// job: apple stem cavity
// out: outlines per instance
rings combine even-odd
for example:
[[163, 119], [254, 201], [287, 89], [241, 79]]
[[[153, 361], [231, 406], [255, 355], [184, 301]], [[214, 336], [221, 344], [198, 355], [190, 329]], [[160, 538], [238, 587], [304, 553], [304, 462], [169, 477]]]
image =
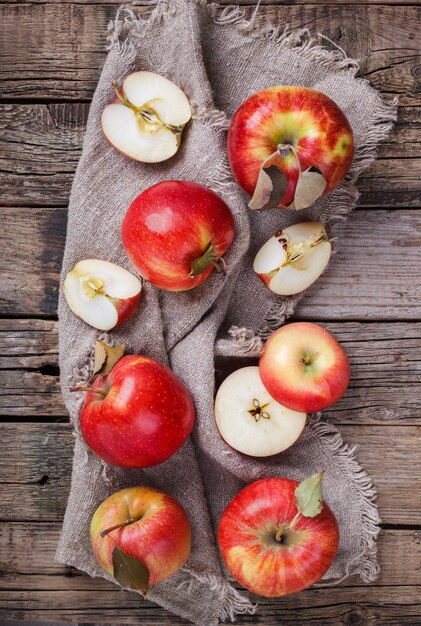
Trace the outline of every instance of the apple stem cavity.
[[107, 529], [105, 529], [100, 532], [100, 536], [103, 537], [107, 536], [109, 533], [120, 528], [126, 527], [127, 526], [139, 520], [132, 518], [129, 519], [129, 520], [113, 526]]
[[146, 105], [142, 107], [138, 107], [129, 101], [122, 90], [118, 86], [116, 81], [112, 81], [112, 85], [118, 98], [123, 105], [129, 108], [135, 113], [139, 126], [143, 131], [151, 134], [157, 132], [160, 128], [165, 128], [171, 131], [174, 135], [176, 139], [177, 147], [180, 145], [182, 131], [185, 125], [177, 126], [164, 123], [154, 109]]
[[227, 270], [225, 261], [220, 257], [216, 256], [215, 248], [212, 241], [208, 246], [203, 254], [199, 257], [193, 260], [191, 264], [191, 270], [188, 276], [192, 277], [196, 276], [202, 273], [211, 265], [218, 269], [220, 263], [222, 267], [222, 271], [225, 275]]
[[72, 392], [81, 392], [79, 391], [88, 392], [93, 392], [98, 394], [105, 398], [108, 394], [106, 392], [97, 388], [89, 387], [81, 387], [76, 387], [70, 388], [71, 393]]

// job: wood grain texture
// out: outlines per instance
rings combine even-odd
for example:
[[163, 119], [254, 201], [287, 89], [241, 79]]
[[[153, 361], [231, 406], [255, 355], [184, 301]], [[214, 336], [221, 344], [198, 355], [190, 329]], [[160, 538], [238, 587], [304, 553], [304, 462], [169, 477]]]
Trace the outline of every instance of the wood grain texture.
[[[420, 421], [421, 391], [421, 323], [350, 323], [323, 323], [322, 325], [335, 335], [344, 347], [350, 359], [352, 373], [350, 387], [340, 401], [325, 411], [325, 418], [337, 424], [417, 425]], [[0, 415], [8, 419], [44, 417], [67, 418], [60, 391], [57, 366], [58, 358], [57, 322], [48, 320], [12, 320], [0, 320], [0, 384], [3, 390], [0, 400]], [[221, 358], [216, 359], [216, 374], [218, 384], [231, 372], [246, 365], [258, 363], [256, 358]]]
[[[117, 590], [113, 585], [102, 579], [89, 577], [72, 568], [54, 562], [54, 556], [60, 530], [60, 523], [6, 523], [0, 526], [0, 562], [3, 594], [10, 593], [9, 599], [0, 596], [0, 617], [12, 609], [16, 618], [27, 618], [28, 610], [23, 601], [25, 592], [44, 612], [48, 608], [44, 597], [46, 593], [51, 598], [59, 598], [61, 604], [60, 613], [64, 610], [67, 618], [75, 606], [80, 606], [79, 594], [84, 602], [76, 619], [94, 621], [94, 613], [103, 603], [105, 597], [109, 596], [117, 609], [112, 619], [114, 623], [127, 623], [129, 608], [133, 618], [148, 618], [147, 624], [187, 624], [149, 603], [144, 603], [134, 594]], [[258, 613], [259, 624], [277, 624], [284, 609], [288, 611], [298, 603], [300, 609], [308, 609], [315, 598], [320, 619], [326, 619], [328, 614], [322, 615], [321, 598], [329, 599], [329, 612], [333, 610], [331, 605], [337, 605], [338, 610], [343, 611], [343, 601], [361, 603], [362, 593], [364, 598], [363, 611], [367, 611], [366, 606], [377, 602], [380, 588], [404, 585], [409, 595], [411, 586], [414, 594], [420, 591], [418, 573], [421, 566], [421, 532], [409, 530], [384, 530], [379, 537], [379, 556], [382, 567], [381, 575], [374, 586], [363, 589], [358, 578], [353, 577], [339, 587], [327, 589], [315, 589], [298, 594], [288, 600], [265, 600]], [[392, 609], [389, 602], [384, 613], [380, 611], [379, 615], [385, 618]], [[273, 620], [277, 614], [279, 618], [273, 623], [266, 616], [268, 611]], [[257, 623], [252, 618], [243, 623]], [[102, 611], [95, 620], [103, 619]], [[408, 569], [408, 559], [414, 567]], [[300, 620], [294, 623], [302, 624], [301, 618], [297, 615]], [[344, 622], [348, 624], [358, 624], [358, 622]]]
[[[421, 285], [419, 279], [421, 272], [421, 213], [417, 211], [358, 210], [351, 214], [346, 224], [346, 234], [340, 238], [339, 249], [326, 272], [308, 291], [296, 311], [296, 316], [308, 319], [331, 320], [350, 319], [363, 320], [416, 319], [421, 317]], [[0, 232], [0, 246], [3, 250], [0, 266], [3, 279], [0, 285], [0, 306], [4, 315], [54, 316], [56, 312], [59, 284], [59, 274], [65, 238], [66, 214], [65, 209], [2, 207], [0, 211], [3, 228]]]
[[[306, 592], [275, 601], [265, 601], [259, 607], [258, 614], [239, 616], [235, 624], [250, 624], [261, 626], [289, 625], [294, 626], [347, 626], [362, 625], [385, 626], [419, 626], [421, 614], [419, 599], [421, 587], [407, 586], [396, 587], [392, 586], [368, 587], [362, 586], [306, 590]], [[51, 621], [64, 620], [81, 622], [87, 626], [111, 624], [145, 624], [149, 626], [192, 626], [188, 622], [136, 597], [134, 593], [122, 592], [110, 583], [108, 589], [102, 592], [87, 590], [68, 591], [52, 590], [34, 591], [24, 588], [18, 588], [11, 594], [9, 590], [0, 592], [0, 612], [10, 620], [26, 619]]]
[[[0, 165], [1, 204], [6, 205], [54, 206], [67, 204], [73, 177], [81, 152], [89, 105], [84, 103], [65, 103], [61, 104], [0, 105], [0, 139], [2, 146]], [[358, 183], [361, 193], [360, 206], [375, 207], [421, 207], [421, 167], [419, 158], [421, 154], [421, 107], [400, 107], [398, 114], [398, 124], [386, 142], [380, 146], [380, 157], [367, 171]]]
[[[70, 424], [28, 424], [10, 423], [0, 425], [0, 434], [3, 452], [0, 461], [0, 481], [2, 496], [2, 519], [20, 521], [59, 521], [63, 518], [70, 482], [71, 464], [74, 440]], [[346, 442], [351, 446], [358, 446], [357, 458], [372, 477], [378, 491], [378, 503], [384, 524], [421, 525], [419, 502], [421, 498], [421, 485], [419, 478], [421, 471], [421, 456], [419, 452], [419, 426], [390, 426], [342, 425], [340, 429]]]
[[[91, 99], [105, 57], [107, 24], [115, 15], [119, 2], [101, 3], [39, 3], [27, 4], [6, 4], [0, 7], [0, 38], [3, 42], [0, 77], [3, 82], [2, 98], [58, 99]], [[401, 105], [420, 104], [421, 65], [416, 25], [419, 21], [419, 6], [359, 6], [357, 11], [352, 5], [322, 4], [287, 6], [282, 4], [270, 10], [273, 20], [295, 28], [308, 27], [314, 33], [322, 33], [344, 48], [350, 56], [360, 59], [361, 73], [368, 76], [374, 85], [386, 93], [402, 95]]]

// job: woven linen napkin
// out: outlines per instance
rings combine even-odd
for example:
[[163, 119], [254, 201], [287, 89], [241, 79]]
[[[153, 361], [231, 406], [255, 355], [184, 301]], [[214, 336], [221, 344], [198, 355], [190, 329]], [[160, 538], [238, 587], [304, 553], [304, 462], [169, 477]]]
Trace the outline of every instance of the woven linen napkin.
[[[274, 231], [295, 222], [316, 219], [324, 222], [332, 236], [358, 200], [354, 179], [374, 160], [377, 143], [387, 136], [396, 114], [394, 103], [386, 103], [367, 82], [356, 78], [357, 64], [338, 50], [327, 50], [311, 39], [307, 30], [292, 32], [283, 24], [273, 24], [262, 10], [223, 7], [198, 0], [162, 0], [136, 3], [121, 8], [110, 28], [110, 49], [91, 106], [83, 149], [72, 188], [62, 279], [76, 262], [85, 258], [105, 258], [133, 271], [120, 242], [121, 221], [131, 201], [143, 190], [164, 179], [191, 179], [220, 193], [232, 210], [236, 225], [236, 238], [225, 258], [229, 270], [226, 276], [215, 272], [200, 288], [184, 293], [159, 292], [147, 283], [137, 314], [116, 331], [100, 334], [74, 316], [61, 296], [59, 304], [60, 367], [63, 396], [75, 430], [75, 446], [71, 490], [56, 558], [93, 576], [109, 578], [96, 563], [90, 547], [89, 526], [94, 510], [108, 495], [126, 486], [140, 484], [157, 486], [177, 498], [187, 510], [193, 529], [192, 553], [185, 567], [176, 575], [150, 589], [149, 598], [178, 615], [202, 626], [212, 626], [239, 613], [254, 611], [250, 601], [232, 587], [215, 545], [214, 533], [223, 508], [243, 485], [258, 478], [277, 475], [298, 479], [321, 469], [325, 469], [324, 493], [338, 520], [341, 536], [339, 553], [324, 580], [335, 581], [356, 573], [367, 583], [378, 575], [375, 543], [379, 527], [374, 488], [333, 425], [322, 422], [319, 415], [310, 416], [302, 438], [287, 452], [266, 460], [249, 459], [227, 447], [217, 434], [213, 416], [215, 344], [220, 355], [259, 354], [263, 340], [291, 314], [299, 297], [279, 298], [270, 293], [251, 270], [254, 253]], [[247, 200], [232, 178], [226, 156], [226, 131], [231, 115], [244, 99], [259, 89], [278, 84], [301, 85], [315, 88], [332, 98], [345, 111], [354, 133], [357, 153], [347, 181], [307, 211], [274, 210], [252, 215], [247, 208]], [[146, 354], [169, 364], [190, 390], [197, 408], [197, 425], [191, 438], [169, 461], [147, 470], [128, 470], [108, 466], [88, 450], [79, 432], [78, 417], [83, 397], [68, 390], [88, 378], [92, 365], [92, 347], [97, 336], [109, 343], [125, 343], [128, 352]], [[162, 164], [139, 164], [125, 158], [107, 144], [100, 129], [100, 112], [113, 98], [112, 80], [119, 82], [131, 71], [141, 69], [160, 73], [179, 85], [192, 103], [194, 114], [176, 157]]]

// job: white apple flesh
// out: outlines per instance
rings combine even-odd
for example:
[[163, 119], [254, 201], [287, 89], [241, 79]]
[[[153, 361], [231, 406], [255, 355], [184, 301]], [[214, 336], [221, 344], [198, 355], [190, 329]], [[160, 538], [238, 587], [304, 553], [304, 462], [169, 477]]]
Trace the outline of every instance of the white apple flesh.
[[254, 270], [271, 291], [279, 295], [292, 295], [302, 292], [317, 280], [328, 264], [331, 254], [331, 245], [323, 225], [317, 222], [308, 222], [294, 225], [279, 231], [261, 247], [255, 258], [253, 266]]
[[79, 317], [88, 324], [100, 330], [110, 330], [119, 325], [133, 314], [139, 301], [142, 287], [141, 281], [125, 269], [113, 263], [97, 259], [87, 259], [78, 262], [67, 274], [63, 284], [63, 292], [66, 300], [73, 313]]
[[122, 154], [137, 161], [150, 163], [161, 162], [170, 158], [177, 152], [180, 142], [181, 133], [185, 125], [191, 119], [191, 109], [188, 99], [182, 90], [172, 82], [164, 77], [149, 71], [139, 71], [128, 75], [124, 81], [121, 90], [115, 87], [118, 98], [103, 110], [101, 118], [102, 129], [107, 140]]
[[306, 414], [289, 409], [274, 400], [263, 385], [257, 366], [248, 366], [235, 371], [225, 379], [219, 388], [215, 401], [215, 419], [219, 432], [228, 445], [240, 452], [253, 457], [265, 457], [275, 455], [289, 448], [299, 437], [304, 427], [306, 420]]

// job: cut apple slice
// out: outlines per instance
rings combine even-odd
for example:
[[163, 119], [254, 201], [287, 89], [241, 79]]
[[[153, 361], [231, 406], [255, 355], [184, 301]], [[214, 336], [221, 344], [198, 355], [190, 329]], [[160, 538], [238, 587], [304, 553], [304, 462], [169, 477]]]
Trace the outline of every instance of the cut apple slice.
[[215, 419], [219, 432], [228, 445], [240, 452], [253, 457], [265, 457], [280, 453], [290, 447], [299, 437], [304, 427], [306, 420], [306, 414], [294, 411], [285, 407], [273, 399], [264, 386], [257, 366], [250, 366], [239, 369], [226, 378], [218, 390], [215, 401]]
[[182, 130], [191, 117], [191, 109], [188, 99], [179, 87], [164, 77], [149, 71], [139, 71], [128, 75], [124, 81], [121, 89], [114, 85], [117, 95], [115, 101], [107, 106], [104, 110], [101, 117], [101, 123], [104, 134], [108, 141], [122, 154], [137, 161], [153, 163], [163, 161], [170, 158], [177, 152], [180, 142]]
[[87, 259], [78, 262], [72, 270], [68, 272], [63, 284], [63, 292], [69, 306], [74, 313], [88, 324], [100, 330], [110, 330], [121, 324], [132, 316], [139, 302], [142, 286], [141, 281], [125, 269], [113, 263], [97, 259]]
[[331, 245], [323, 225], [317, 222], [308, 222], [294, 225], [278, 232], [264, 244], [257, 254], [254, 261], [254, 270], [271, 291], [279, 295], [292, 295], [302, 292], [317, 280], [328, 264], [331, 254]]

